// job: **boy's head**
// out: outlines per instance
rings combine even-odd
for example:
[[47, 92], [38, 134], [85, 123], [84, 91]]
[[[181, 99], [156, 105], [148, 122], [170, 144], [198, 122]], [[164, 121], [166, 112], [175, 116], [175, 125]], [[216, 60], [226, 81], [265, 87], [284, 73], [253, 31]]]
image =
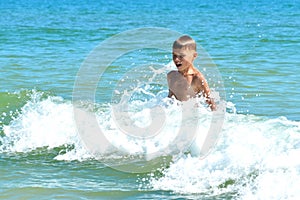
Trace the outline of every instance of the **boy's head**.
[[196, 52], [196, 43], [191, 37], [187, 35], [184, 35], [180, 37], [175, 41], [174, 41], [173, 45], [173, 49], [182, 49], [194, 51]]
[[173, 60], [175, 64], [179, 71], [183, 71], [187, 69], [189, 69], [187, 68], [193, 65], [194, 58], [195, 59], [197, 56], [196, 47], [196, 43], [191, 37], [187, 35], [184, 35], [180, 37], [173, 43]]

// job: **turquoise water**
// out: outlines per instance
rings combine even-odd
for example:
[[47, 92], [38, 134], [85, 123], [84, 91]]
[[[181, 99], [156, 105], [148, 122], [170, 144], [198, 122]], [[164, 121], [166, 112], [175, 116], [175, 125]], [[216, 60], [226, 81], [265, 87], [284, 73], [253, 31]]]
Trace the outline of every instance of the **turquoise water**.
[[[212, 2], [200, 1], [141, 1], [137, 2], [119, 1], [55, 1], [44, 1], [23, 0], [19, 1], [0, 1], [0, 177], [0, 198], [7, 199], [165, 199], [298, 199], [300, 195], [298, 189], [300, 177], [300, 106], [299, 78], [300, 16], [300, 2], [296, 0], [280, 1], [216, 1]], [[85, 148], [77, 133], [73, 117], [72, 101], [73, 87], [80, 67], [92, 50], [103, 41], [117, 34], [130, 30], [145, 27], [160, 27], [191, 35], [208, 53], [218, 68], [225, 87], [227, 110], [222, 132], [214, 151], [204, 159], [183, 155], [177, 160], [151, 173], [127, 173], [105, 166], [101, 160], [97, 159]], [[145, 81], [143, 87], [146, 91], [136, 94], [135, 100], [164, 101], [167, 94], [166, 73], [156, 74], [147, 68], [150, 62], [161, 65], [167, 65], [171, 60], [171, 53], [149, 49], [138, 52], [133, 52], [115, 61], [105, 72], [96, 92], [97, 105], [94, 112], [104, 127], [111, 126], [107, 103], [111, 100], [112, 89], [110, 83], [120, 81], [134, 66], [141, 73], [131, 73], [130, 80], [122, 85]], [[210, 83], [214, 83], [214, 78], [208, 69], [203, 71]], [[149, 81], [155, 74], [159, 84], [149, 87]], [[208, 122], [204, 115], [203, 123]]]

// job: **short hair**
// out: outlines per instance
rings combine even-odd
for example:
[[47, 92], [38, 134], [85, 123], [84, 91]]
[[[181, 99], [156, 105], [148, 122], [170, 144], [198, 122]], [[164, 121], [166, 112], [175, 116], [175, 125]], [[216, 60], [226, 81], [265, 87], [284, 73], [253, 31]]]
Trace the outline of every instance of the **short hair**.
[[186, 35], [184, 35], [178, 38], [178, 39], [174, 41], [173, 45], [173, 49], [182, 49], [182, 48], [190, 50], [195, 50], [196, 52], [196, 44], [195, 40], [193, 40], [190, 36]]

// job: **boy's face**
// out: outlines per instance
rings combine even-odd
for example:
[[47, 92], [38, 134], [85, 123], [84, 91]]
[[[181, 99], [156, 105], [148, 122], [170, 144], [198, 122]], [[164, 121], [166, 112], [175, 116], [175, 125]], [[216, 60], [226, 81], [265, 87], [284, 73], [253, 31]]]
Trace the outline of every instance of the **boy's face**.
[[193, 50], [186, 49], [182, 48], [183, 49], [173, 49], [173, 60], [178, 70], [179, 71], [183, 71], [187, 69], [194, 64], [193, 63], [193, 62], [196, 57], [197, 57], [197, 53]]

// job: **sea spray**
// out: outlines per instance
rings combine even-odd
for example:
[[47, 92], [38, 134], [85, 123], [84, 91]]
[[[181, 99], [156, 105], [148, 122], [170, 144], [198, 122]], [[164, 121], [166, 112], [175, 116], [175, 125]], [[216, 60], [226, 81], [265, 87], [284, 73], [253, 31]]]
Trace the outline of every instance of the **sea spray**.
[[238, 199], [255, 199], [259, 198], [266, 199], [292, 199], [300, 195], [297, 187], [300, 183], [300, 149], [299, 145], [300, 133], [300, 122], [290, 121], [283, 117], [272, 119], [250, 115], [233, 114], [227, 113], [223, 130], [221, 137], [213, 152], [204, 159], [189, 156], [183, 157], [168, 168], [164, 170], [163, 176], [158, 178], [152, 177], [150, 180], [151, 185], [154, 190], [170, 190], [180, 194], [202, 194], [208, 197], [222, 197], [222, 195], [234, 197]]
[[42, 147], [46, 147], [50, 149], [55, 147], [73, 144], [75, 140], [78, 140], [74, 124], [72, 120], [72, 107], [70, 103], [66, 102], [60, 97], [56, 97], [50, 96], [46, 98], [42, 97], [44, 93], [38, 92], [33, 92], [30, 99], [18, 112], [19, 114], [10, 121], [9, 125], [4, 125], [3, 129], [5, 136], [0, 138], [2, 144], [0, 147], [1, 152], [27, 152]]
[[[139, 179], [140, 189], [153, 190], [172, 191], [181, 195], [195, 195], [199, 194], [209, 197], [216, 197], [229, 196], [239, 199], [263, 198], [268, 199], [276, 198], [291, 199], [300, 195], [298, 188], [300, 177], [300, 123], [281, 117], [271, 119], [266, 117], [239, 114], [232, 112], [225, 114], [224, 126], [217, 144], [211, 153], [203, 159], [199, 159], [192, 149], [170, 161], [164, 168], [158, 168], [160, 175]], [[86, 148], [77, 132], [72, 113], [73, 106], [70, 102], [58, 97], [50, 96], [42, 98], [38, 91], [31, 98], [20, 110], [19, 115], [12, 119], [9, 124], [3, 126], [4, 136], [0, 136], [1, 144], [0, 149], [1, 153], [14, 153], [18, 152], [29, 153], [35, 149], [44, 148], [51, 150], [59, 147], [63, 150], [53, 157], [54, 160], [69, 161], [85, 161], [96, 158]], [[133, 152], [140, 151], [138, 143], [130, 143], [126, 137], [120, 138], [120, 133], [115, 130], [110, 113], [111, 104], [93, 106], [94, 110], [100, 125], [107, 133], [112, 135], [124, 143], [128, 142], [133, 146], [124, 146]], [[138, 119], [137, 123], [144, 124], [148, 122], [147, 107], [131, 114], [133, 118]], [[205, 117], [209, 112], [203, 108], [198, 109], [203, 112], [201, 124], [205, 127], [208, 122]], [[174, 103], [165, 108], [174, 115], [179, 107]], [[132, 101], [132, 109], [140, 108], [137, 102]], [[120, 159], [116, 154], [110, 154], [111, 158]], [[234, 110], [233, 105], [229, 103], [229, 109]], [[175, 127], [165, 127], [170, 130]], [[143, 106], [152, 104], [148, 103]], [[195, 143], [197, 144], [197, 137]]]

